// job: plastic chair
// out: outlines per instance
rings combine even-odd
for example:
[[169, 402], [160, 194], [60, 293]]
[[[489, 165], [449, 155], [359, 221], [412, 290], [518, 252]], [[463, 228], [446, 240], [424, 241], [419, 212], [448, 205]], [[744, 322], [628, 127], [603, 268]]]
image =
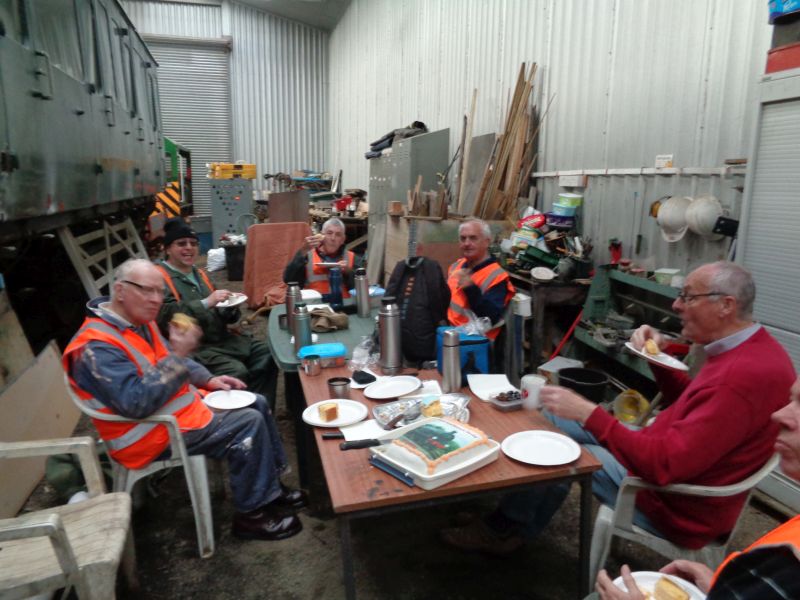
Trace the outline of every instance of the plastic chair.
[[[616, 509], [601, 504], [595, 522], [590, 553], [590, 573], [593, 582], [606, 561], [613, 537], [621, 537], [641, 544], [671, 559], [682, 558], [701, 562], [713, 569], [720, 564], [728, 553], [728, 544], [735, 534], [754, 487], [772, 471], [779, 462], [779, 455], [775, 454], [759, 470], [740, 482], [730, 485], [717, 487], [686, 484], [673, 484], [665, 486], [656, 486], [645, 482], [637, 477], [626, 477], [621, 484], [616, 501]], [[636, 494], [643, 489], [694, 496], [717, 497], [733, 496], [745, 492], [749, 492], [738, 518], [731, 532], [722, 539], [714, 541], [699, 549], [689, 549], [682, 547], [633, 525], [633, 518]]]
[[130, 531], [131, 499], [128, 493], [106, 493], [94, 443], [90, 437], [22, 442], [0, 442], [0, 458], [8, 459], [68, 453], [78, 455], [90, 498], [83, 501], [28, 513], [15, 517], [0, 520], [0, 597], [7, 599], [22, 598], [66, 588], [65, 597], [72, 588], [81, 599], [114, 599], [117, 569], [121, 562], [130, 587], [137, 588], [134, 547]]
[[204, 455], [189, 456], [176, 418], [171, 415], [154, 415], [141, 419], [131, 419], [117, 415], [106, 414], [91, 408], [75, 394], [67, 379], [67, 387], [73, 401], [83, 413], [94, 419], [112, 422], [143, 423], [156, 423], [165, 426], [169, 434], [171, 453], [170, 458], [154, 461], [141, 469], [130, 469], [111, 459], [113, 470], [113, 483], [114, 491], [122, 491], [130, 493], [137, 481], [161, 470], [182, 466], [189, 491], [194, 514], [200, 557], [207, 558], [213, 555], [215, 546], [206, 459]]

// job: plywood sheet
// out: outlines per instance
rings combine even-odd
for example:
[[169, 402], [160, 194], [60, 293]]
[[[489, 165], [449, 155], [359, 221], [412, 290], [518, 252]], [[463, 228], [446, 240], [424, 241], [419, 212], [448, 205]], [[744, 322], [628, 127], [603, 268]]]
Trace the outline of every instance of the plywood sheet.
[[15, 313], [11, 306], [5, 290], [0, 290], [0, 389], [20, 374], [33, 359], [33, 353]]
[[[55, 342], [51, 342], [31, 364], [0, 393], [0, 440], [7, 441], [27, 441], [65, 437], [70, 437], [80, 417], [80, 413], [69, 397], [62, 367], [60, 353]], [[16, 515], [44, 474], [45, 457], [26, 459], [0, 460], [0, 519]]]

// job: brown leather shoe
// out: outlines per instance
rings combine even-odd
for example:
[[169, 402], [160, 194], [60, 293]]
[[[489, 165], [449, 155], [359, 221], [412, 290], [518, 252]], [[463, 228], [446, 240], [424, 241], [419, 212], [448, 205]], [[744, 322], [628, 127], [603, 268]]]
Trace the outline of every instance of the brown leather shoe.
[[478, 519], [467, 525], [441, 530], [440, 535], [443, 542], [453, 547], [467, 551], [483, 552], [498, 556], [506, 556], [517, 550], [524, 545], [525, 541], [521, 536], [514, 534], [503, 536], [486, 525], [482, 519]]
[[269, 506], [287, 509], [300, 509], [307, 506], [308, 504], [307, 494], [301, 490], [294, 490], [281, 483], [281, 493], [276, 499], [269, 503]]
[[268, 506], [252, 513], [235, 513], [233, 521], [232, 532], [234, 536], [245, 539], [255, 539], [275, 541], [284, 539], [294, 536], [302, 531], [302, 524], [299, 518], [293, 515], [286, 515]]

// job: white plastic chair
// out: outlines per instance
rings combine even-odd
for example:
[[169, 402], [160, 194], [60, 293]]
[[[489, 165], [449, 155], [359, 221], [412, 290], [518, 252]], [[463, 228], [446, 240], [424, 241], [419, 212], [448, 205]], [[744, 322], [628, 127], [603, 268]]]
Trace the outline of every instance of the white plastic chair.
[[165, 426], [169, 434], [171, 451], [170, 458], [154, 461], [141, 469], [129, 469], [110, 458], [113, 468], [113, 483], [114, 491], [124, 491], [130, 493], [137, 481], [163, 469], [182, 466], [189, 491], [194, 514], [200, 556], [205, 559], [213, 555], [215, 546], [206, 459], [204, 455], [189, 456], [176, 418], [171, 415], [154, 415], [141, 419], [131, 419], [117, 415], [110, 415], [91, 408], [74, 393], [65, 375], [66, 384], [73, 401], [83, 413], [95, 419], [112, 422], [143, 423], [157, 423]]
[[0, 459], [7, 459], [68, 453], [78, 455], [90, 498], [79, 502], [36, 511], [0, 520], [0, 596], [4, 599], [27, 598], [35, 594], [50, 593], [61, 588], [74, 589], [79, 598], [105, 600], [114, 598], [117, 569], [121, 562], [129, 585], [135, 589], [137, 585], [134, 548], [130, 531], [131, 499], [128, 493], [106, 493], [93, 439], [89, 437], [25, 442], [0, 442]]
[[[686, 484], [675, 484], [664, 486], [658, 486], [647, 483], [637, 477], [626, 477], [621, 484], [616, 501], [616, 509], [601, 505], [595, 521], [590, 554], [590, 573], [593, 582], [606, 561], [613, 537], [621, 537], [643, 545], [671, 559], [681, 558], [701, 562], [713, 569], [720, 564], [728, 553], [728, 544], [735, 534], [754, 487], [772, 471], [779, 462], [779, 455], [775, 454], [759, 470], [742, 481], [731, 485], [717, 487]], [[724, 497], [749, 492], [738, 518], [732, 530], [725, 538], [710, 543], [699, 549], [689, 549], [682, 547], [633, 525], [633, 519], [636, 494], [644, 488], [664, 493], [711, 497]]]

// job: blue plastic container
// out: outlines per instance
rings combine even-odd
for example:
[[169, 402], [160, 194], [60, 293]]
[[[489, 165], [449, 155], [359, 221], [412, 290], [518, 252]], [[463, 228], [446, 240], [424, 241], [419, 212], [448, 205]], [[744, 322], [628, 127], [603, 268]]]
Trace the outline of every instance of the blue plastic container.
[[551, 212], [555, 215], [560, 216], [571, 217], [575, 215], [578, 207], [561, 204], [557, 202], [553, 204]]
[[344, 365], [347, 351], [345, 345], [341, 343], [327, 343], [323, 344], [314, 344], [302, 347], [296, 354], [300, 360], [310, 355], [315, 355], [320, 357], [320, 361], [323, 368]]

